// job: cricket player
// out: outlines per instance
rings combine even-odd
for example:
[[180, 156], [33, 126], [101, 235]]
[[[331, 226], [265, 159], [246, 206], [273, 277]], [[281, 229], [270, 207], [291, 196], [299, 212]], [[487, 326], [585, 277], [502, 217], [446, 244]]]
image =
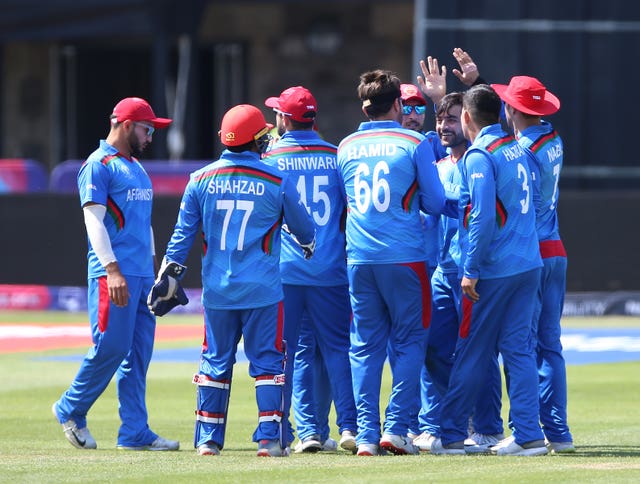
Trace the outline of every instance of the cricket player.
[[286, 174], [262, 162], [260, 158], [269, 143], [268, 126], [261, 111], [253, 105], [239, 105], [232, 108], [224, 115], [219, 136], [226, 149], [218, 160], [193, 173], [184, 192], [174, 232], [166, 250], [163, 266], [170, 276], [183, 274], [185, 261], [195, 238], [201, 234], [204, 240], [202, 272], [205, 339], [202, 348], [199, 372], [192, 381], [197, 385], [197, 404], [194, 445], [200, 455], [218, 455], [224, 446], [228, 404], [237, 344], [244, 337], [244, 349], [249, 361], [249, 373], [255, 380], [259, 417], [253, 440], [258, 443], [258, 456], [279, 457], [288, 455], [288, 443], [282, 427], [284, 402], [283, 293], [279, 266], [283, 217], [298, 242], [298, 248], [307, 259], [313, 255], [315, 240], [314, 225], [296, 190], [295, 181]]
[[[316, 256], [310, 260], [305, 260], [294, 237], [284, 232], [280, 265], [284, 292], [285, 324], [284, 328], [288, 354], [285, 376], [285, 414], [288, 418], [293, 387], [293, 365], [302, 322], [310, 324], [326, 368], [331, 377], [329, 381], [335, 405], [342, 446], [355, 451], [356, 415], [348, 352], [351, 315], [346, 269], [345, 238], [343, 226], [345, 203], [340, 186], [336, 164], [336, 147], [320, 138], [314, 128], [317, 112], [317, 101], [311, 92], [303, 86], [293, 86], [283, 91], [279, 96], [266, 99], [265, 105], [274, 109], [280, 138], [266, 155], [264, 162], [283, 174], [288, 174], [297, 187], [302, 201], [311, 215], [316, 227]], [[303, 452], [315, 452], [322, 449], [323, 441], [320, 437], [320, 431], [312, 425], [305, 425], [305, 431], [299, 434]], [[314, 386], [314, 371], [309, 371], [297, 376], [297, 382], [306, 386]], [[288, 437], [293, 441], [293, 432], [289, 430]], [[298, 392], [304, 397], [305, 393], [298, 387]]]
[[537, 291], [542, 263], [538, 249], [535, 227], [535, 201], [528, 155], [515, 139], [503, 131], [499, 123], [501, 101], [493, 89], [485, 85], [477, 85], [465, 92], [461, 119], [463, 133], [472, 143], [463, 158], [461, 167], [459, 234], [462, 258], [462, 318], [448, 390], [441, 401], [441, 437], [432, 443], [431, 452], [435, 454], [465, 454], [464, 442], [467, 436], [468, 418], [481, 391], [486, 373], [497, 351], [501, 353], [509, 380], [507, 387], [510, 399], [513, 435], [490, 448], [491, 452], [500, 455], [534, 456], [547, 453], [539, 423], [539, 407], [537, 393], [537, 377], [531, 321], [534, 307], [533, 295]]
[[[361, 124], [357, 131], [343, 139], [338, 148], [338, 168], [345, 191], [348, 209], [346, 229], [348, 274], [353, 315], [350, 354], [358, 423], [357, 454], [361, 456], [376, 455], [381, 448], [396, 454], [414, 454], [419, 452], [407, 437], [410, 410], [414, 403], [419, 383], [421, 363], [424, 359], [431, 304], [429, 279], [427, 274], [425, 245], [419, 209], [436, 215], [442, 212], [445, 202], [444, 191], [434, 164], [433, 150], [422, 134], [401, 127], [402, 107], [399, 78], [389, 71], [375, 70], [361, 74], [358, 90], [363, 112], [370, 120]], [[381, 378], [388, 347], [396, 355], [392, 367], [393, 385], [384, 423], [384, 435], [380, 435], [380, 412], [379, 405]]]
[[567, 255], [560, 236], [557, 212], [559, 197], [559, 179], [563, 162], [563, 143], [557, 132], [550, 123], [540, 118], [558, 112], [561, 101], [537, 79], [529, 76], [514, 76], [507, 85], [491, 85], [504, 101], [507, 121], [512, 127], [520, 145], [530, 150], [535, 155], [531, 168], [535, 173], [539, 188], [541, 202], [537, 215], [537, 231], [541, 256], [544, 264], [534, 314], [534, 326], [537, 337], [537, 362], [540, 381], [540, 417], [549, 450], [553, 453], [576, 452], [567, 419], [567, 396], [566, 367], [562, 351], [560, 320], [562, 313], [566, 283]]
[[98, 446], [86, 425], [87, 413], [106, 388], [115, 373], [121, 423], [117, 440], [117, 448], [123, 450], [178, 450], [179, 442], [162, 438], [149, 428], [145, 397], [147, 369], [152, 355], [156, 322], [147, 306], [146, 297], [153, 283], [155, 255], [151, 225], [153, 194], [151, 181], [137, 158], [151, 142], [155, 129], [166, 128], [173, 120], [157, 117], [146, 100], [136, 97], [128, 97], [116, 104], [110, 117], [110, 130], [108, 136], [83, 164], [78, 175], [78, 186], [89, 243], [88, 260], [88, 310], [94, 346], [89, 349], [71, 386], [52, 407], [55, 417], [62, 426], [67, 440], [78, 449], [94, 449]]

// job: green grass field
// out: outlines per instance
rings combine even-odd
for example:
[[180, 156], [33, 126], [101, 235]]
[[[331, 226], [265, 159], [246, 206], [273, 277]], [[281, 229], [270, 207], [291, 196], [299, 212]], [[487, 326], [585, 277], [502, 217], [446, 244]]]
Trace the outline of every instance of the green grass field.
[[[0, 435], [0, 482], [333, 482], [461, 482], [640, 482], [640, 412], [638, 408], [640, 362], [568, 366], [570, 422], [578, 450], [576, 454], [530, 458], [479, 456], [392, 456], [359, 458], [343, 452], [334, 454], [294, 455], [285, 459], [260, 459], [255, 456], [256, 445], [250, 441], [256, 421], [253, 380], [248, 377], [246, 364], [236, 365], [228, 420], [226, 448], [219, 457], [199, 457], [193, 449], [195, 387], [190, 382], [198, 363], [152, 362], [148, 377], [148, 403], [151, 427], [161, 435], [182, 441], [180, 452], [126, 452], [114, 450], [118, 424], [117, 401], [112, 384], [89, 412], [89, 426], [98, 443], [98, 451], [79, 451], [68, 444], [50, 412], [51, 405], [68, 386], [78, 368], [78, 363], [46, 360], [41, 356], [85, 353], [77, 349], [37, 353], [0, 354], [0, 408], [2, 412]], [[0, 312], [0, 322], [65, 323], [86, 321], [86, 314]], [[640, 327], [640, 320], [631, 318], [580, 318], [566, 320], [564, 325], [572, 327], [601, 326]], [[197, 316], [169, 316], [160, 320], [159, 324], [202, 324]], [[389, 388], [388, 372], [382, 387], [386, 398]], [[176, 343], [161, 342], [156, 347], [175, 347]], [[180, 345], [198, 346], [200, 341], [194, 340]], [[331, 436], [337, 437], [334, 425]]]

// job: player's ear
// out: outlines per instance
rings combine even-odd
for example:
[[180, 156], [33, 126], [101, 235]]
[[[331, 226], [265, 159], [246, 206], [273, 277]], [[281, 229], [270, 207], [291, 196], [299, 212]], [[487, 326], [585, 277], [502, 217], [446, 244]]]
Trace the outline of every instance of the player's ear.
[[463, 120], [465, 124], [469, 124], [471, 120], [470, 112], [464, 109], [463, 109], [461, 113], [461, 120]]
[[133, 121], [126, 119], [128, 120], [125, 120], [120, 123], [123, 129], [127, 132], [131, 131], [130, 130], [135, 128], [135, 125]]

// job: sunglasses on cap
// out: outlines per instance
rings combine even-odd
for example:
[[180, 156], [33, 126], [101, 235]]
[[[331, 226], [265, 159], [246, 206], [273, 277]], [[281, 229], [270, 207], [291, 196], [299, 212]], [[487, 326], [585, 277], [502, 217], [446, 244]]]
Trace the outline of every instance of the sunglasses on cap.
[[421, 115], [425, 114], [426, 110], [426, 106], [424, 105], [417, 105], [413, 106], [409, 105], [403, 105], [403, 114], [406, 115], [410, 115], [413, 109], [417, 115]]

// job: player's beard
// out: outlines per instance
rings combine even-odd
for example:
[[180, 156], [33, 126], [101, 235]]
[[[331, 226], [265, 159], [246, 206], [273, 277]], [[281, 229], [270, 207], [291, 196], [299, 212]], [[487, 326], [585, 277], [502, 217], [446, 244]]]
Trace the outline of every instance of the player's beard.
[[284, 117], [280, 114], [277, 118], [276, 125], [278, 136], [281, 137], [285, 134], [286, 130], [286, 128], [282, 119]]
[[404, 128], [419, 132], [423, 132], [422, 131], [423, 126], [419, 123], [416, 121], [412, 120], [408, 120], [404, 122], [403, 126]]
[[[438, 131], [438, 135], [440, 139], [441, 143], [445, 148], [449, 147], [453, 148], [458, 146], [464, 143], [466, 143], [466, 139], [463, 132], [457, 132], [448, 130], [446, 131]], [[449, 135], [448, 137], [443, 139], [443, 134]]]
[[134, 157], [139, 158], [146, 147], [148, 143], [146, 142], [140, 142], [134, 130], [132, 130], [129, 135], [130, 155]]

